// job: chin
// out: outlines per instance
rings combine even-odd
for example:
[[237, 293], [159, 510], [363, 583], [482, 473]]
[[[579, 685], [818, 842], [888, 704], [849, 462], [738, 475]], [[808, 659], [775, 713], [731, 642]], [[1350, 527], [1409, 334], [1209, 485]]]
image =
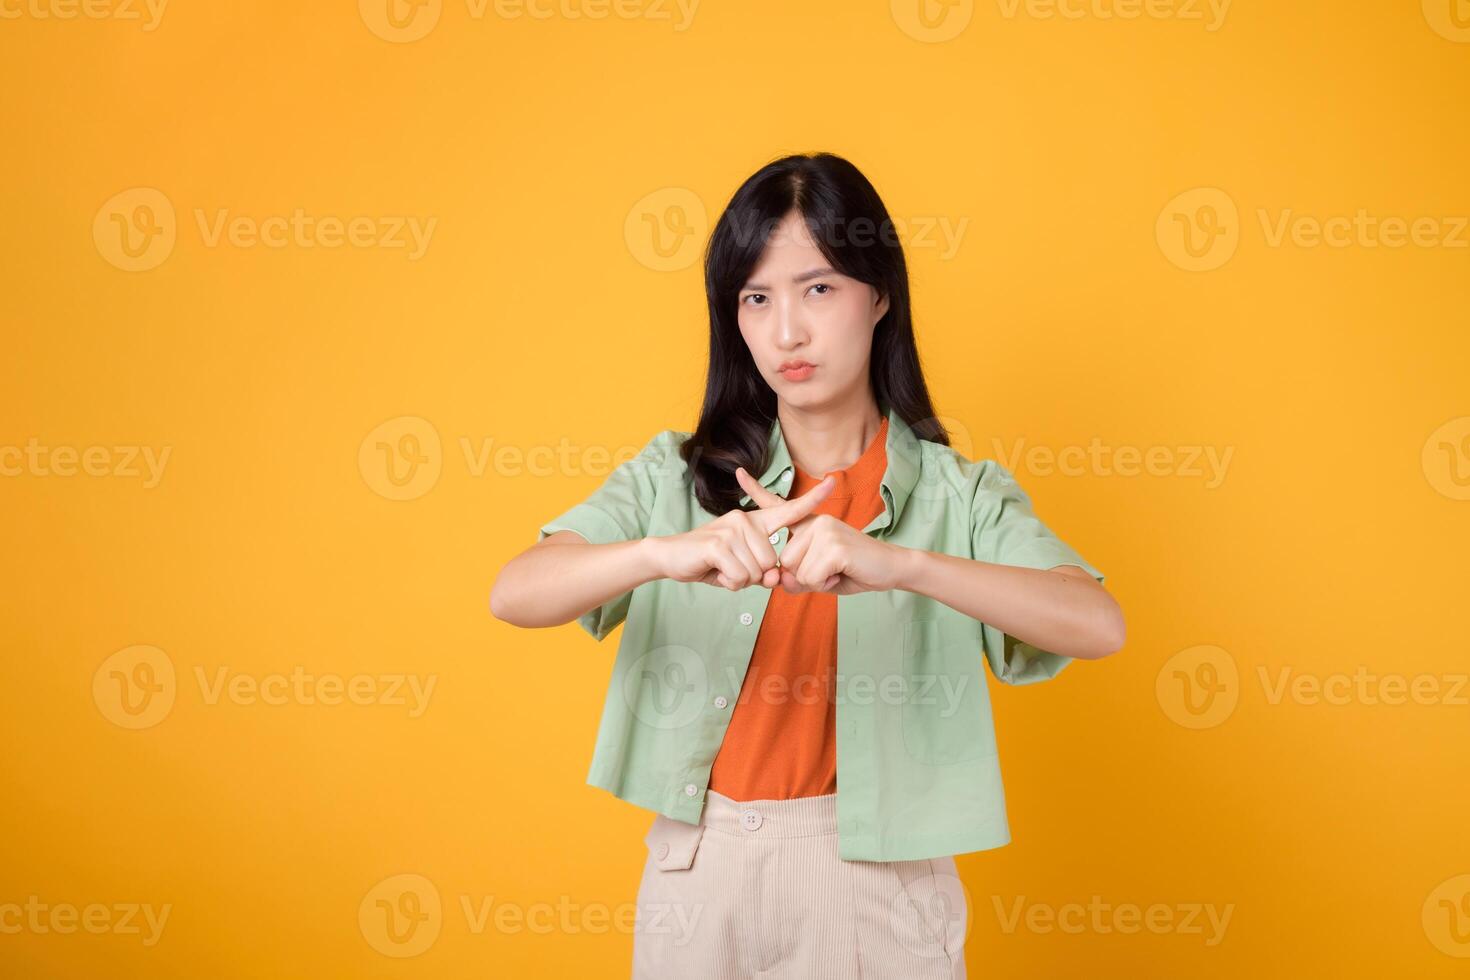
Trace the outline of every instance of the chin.
[[810, 412], [819, 412], [833, 405], [833, 400], [822, 393], [811, 391], [803, 391], [796, 394], [796, 396], [784, 399], [788, 405]]

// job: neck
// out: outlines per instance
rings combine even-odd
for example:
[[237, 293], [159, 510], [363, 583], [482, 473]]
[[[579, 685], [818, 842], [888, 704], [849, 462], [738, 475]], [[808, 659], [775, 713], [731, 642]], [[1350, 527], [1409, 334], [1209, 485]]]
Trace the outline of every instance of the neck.
[[884, 418], [870, 390], [865, 389], [844, 403], [814, 407], [800, 407], [778, 402], [777, 415], [789, 454], [794, 464], [804, 472], [819, 479], [828, 473], [847, 468], [857, 461], [876, 435]]

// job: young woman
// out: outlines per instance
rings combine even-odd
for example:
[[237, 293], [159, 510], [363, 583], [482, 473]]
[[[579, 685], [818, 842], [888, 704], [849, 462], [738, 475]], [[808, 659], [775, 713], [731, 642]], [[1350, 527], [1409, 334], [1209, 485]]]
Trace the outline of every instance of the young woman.
[[1074, 659], [1099, 659], [1123, 646], [1124, 621], [1099, 572], [1041, 523], [1010, 473], [993, 461], [972, 462], [951, 449], [931, 405], [912, 330], [905, 260], [885, 207], [866, 177], [840, 156], [821, 154], [780, 158], [742, 184], [715, 226], [705, 259], [710, 335], [707, 389], [695, 431], [663, 430], [587, 498], [540, 528], [537, 543], [505, 565], [490, 601], [496, 617], [527, 628], [577, 621], [598, 640], [625, 621], [587, 781], [655, 812], [638, 898], [633, 973], [638, 980], [715, 980], [770, 975], [805, 978], [963, 978], [968, 904], [952, 856], [1005, 845], [1010, 838], [982, 658], [1001, 682], [1019, 685], [1049, 679]]

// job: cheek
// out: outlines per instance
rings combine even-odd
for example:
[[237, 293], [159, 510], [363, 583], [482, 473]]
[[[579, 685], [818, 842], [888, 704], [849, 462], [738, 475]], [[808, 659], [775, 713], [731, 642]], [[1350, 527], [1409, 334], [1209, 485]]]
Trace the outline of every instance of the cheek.
[[827, 320], [827, 333], [833, 342], [833, 354], [845, 363], [859, 364], [864, 361], [870, 348], [873, 329], [868, 322], [869, 308], [861, 298], [853, 300], [845, 298], [843, 303], [834, 305]]
[[760, 332], [749, 327], [742, 315], [739, 320], [738, 324], [742, 338], [758, 365], [765, 361]]

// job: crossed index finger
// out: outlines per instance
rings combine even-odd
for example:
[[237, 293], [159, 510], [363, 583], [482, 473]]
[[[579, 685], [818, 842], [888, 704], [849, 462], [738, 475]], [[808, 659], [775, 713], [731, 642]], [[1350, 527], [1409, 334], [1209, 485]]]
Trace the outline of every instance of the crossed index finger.
[[829, 475], [799, 497], [789, 499], [781, 497], [766, 489], [742, 467], [737, 467], [736, 474], [737, 480], [760, 509], [753, 515], [766, 534], [771, 534], [780, 528], [794, 524], [810, 514], [835, 488], [837, 482]]

